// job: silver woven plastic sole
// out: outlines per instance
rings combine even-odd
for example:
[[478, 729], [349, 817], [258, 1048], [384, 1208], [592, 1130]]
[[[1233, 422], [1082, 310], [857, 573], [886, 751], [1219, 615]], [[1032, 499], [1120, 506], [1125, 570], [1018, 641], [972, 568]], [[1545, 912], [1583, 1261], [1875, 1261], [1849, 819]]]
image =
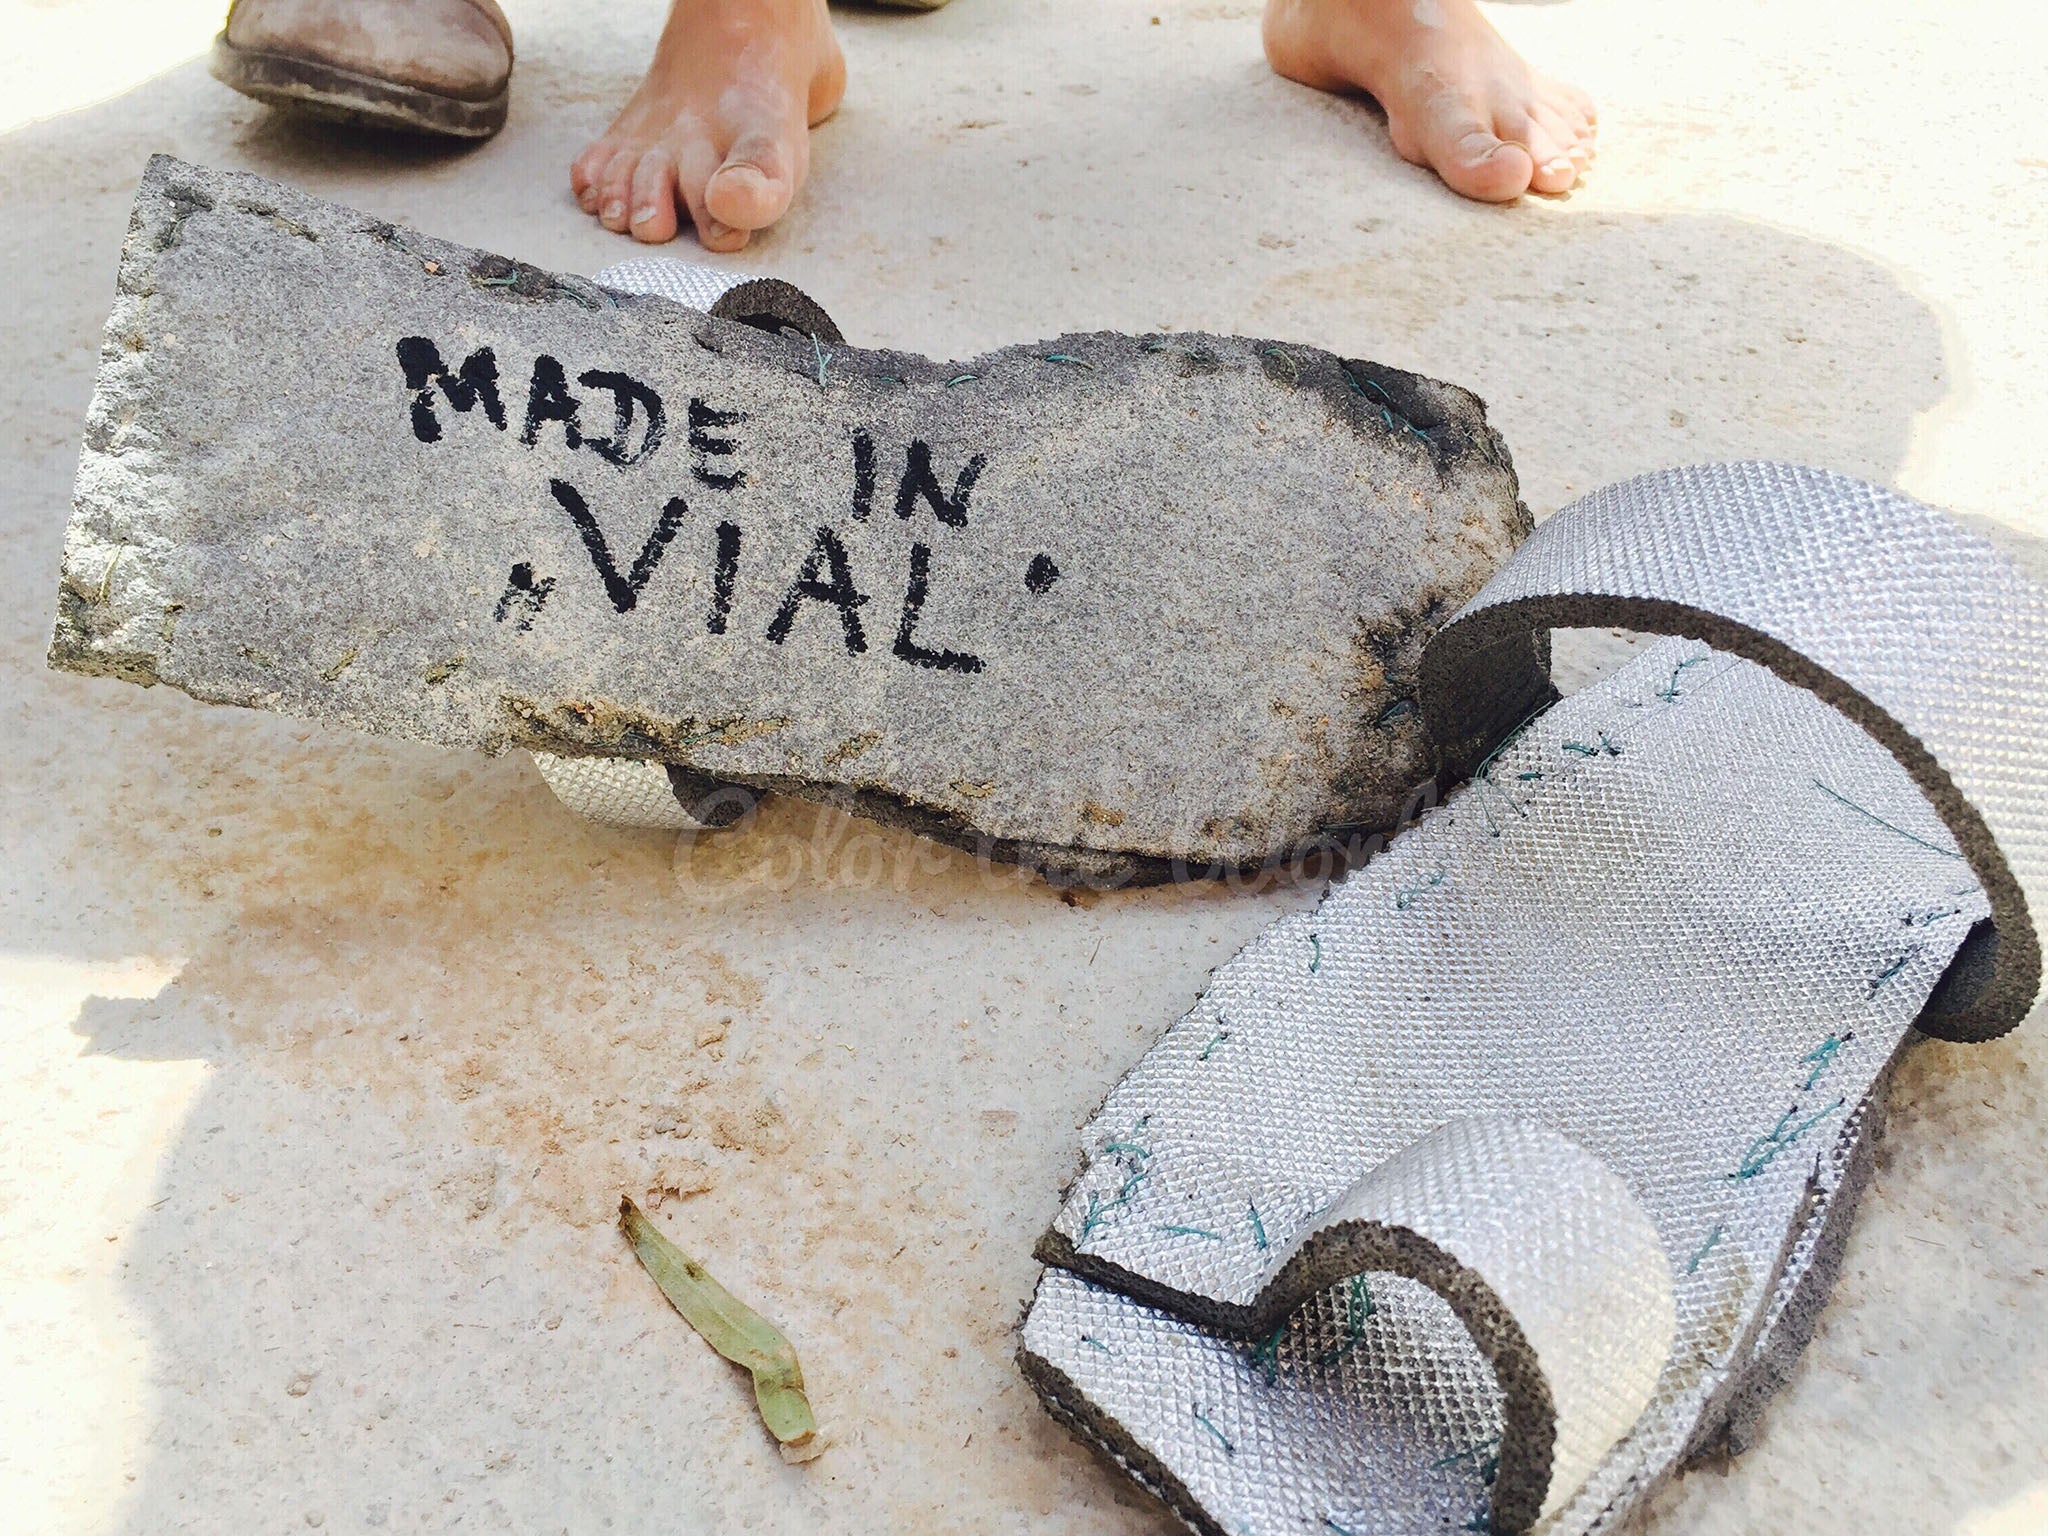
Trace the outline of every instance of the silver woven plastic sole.
[[[1997, 955], [2025, 958], [2041, 888], [2042, 689], [2025, 661], [2048, 653], [2048, 602], [1986, 544], [1929, 509], [1840, 478], [1775, 466], [1731, 466], [1635, 481], [1558, 514], [1434, 643], [1466, 648], [1424, 672], [1480, 696], [1424, 703], [1452, 724], [1530, 698], [1527, 612], [1459, 636], [1469, 617], [1540, 600], [1542, 624], [1657, 621], [1641, 602], [1620, 620], [1610, 599], [1650, 588], [1709, 632], [1845, 699], [1861, 724], [1758, 663], [1688, 638], [1659, 642], [1619, 674], [1537, 715], [1453, 797], [1310, 912], [1276, 923], [1216, 974], [1207, 993], [1114, 1090], [1087, 1131], [1085, 1167], [1039, 1251], [1051, 1264], [1023, 1327], [1020, 1363], [1049, 1403], [1202, 1531], [1276, 1534], [1610, 1528], [1692, 1453], [1743, 1436], [1825, 1298], [1899, 1048], [2004, 887]], [[2009, 1026], [2033, 995], [1999, 997], [1980, 963], [1960, 1016], [1975, 1035]], [[1628, 1245], [1634, 1217], [1654, 1232], [1658, 1263]]]
[[[547, 786], [570, 811], [602, 824], [619, 827], [704, 832], [718, 830], [695, 816], [680, 803], [663, 764], [638, 760], [564, 756], [536, 752], [531, 755]], [[597, 283], [620, 292], [660, 296], [707, 313], [727, 294], [753, 280], [750, 275], [666, 258], [638, 258], [607, 267], [594, 276]]]

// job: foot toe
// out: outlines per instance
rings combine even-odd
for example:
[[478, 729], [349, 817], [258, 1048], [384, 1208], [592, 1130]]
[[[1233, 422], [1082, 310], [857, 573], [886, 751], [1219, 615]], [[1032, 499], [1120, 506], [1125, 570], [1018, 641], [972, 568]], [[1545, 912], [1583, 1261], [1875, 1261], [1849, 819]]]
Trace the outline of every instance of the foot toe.
[[745, 248], [751, 236], [750, 231], [729, 226], [709, 215], [695, 226], [699, 243], [708, 251], [721, 254], [735, 253]]
[[1513, 124], [1499, 124], [1503, 136], [1520, 142], [1526, 147], [1533, 169], [1529, 185], [1531, 190], [1545, 195], [1556, 195], [1569, 191], [1577, 181], [1581, 165], [1570, 152], [1571, 136], [1553, 115], [1540, 108], [1535, 112], [1521, 116]]
[[1537, 100], [1531, 114], [1547, 126], [1558, 140], [1562, 151], [1570, 155], [1582, 170], [1592, 157], [1595, 135], [1594, 126], [1583, 109], [1577, 93], [1552, 85]]
[[1446, 92], [1430, 104], [1428, 124], [1421, 139], [1428, 162], [1449, 187], [1467, 197], [1484, 201], [1512, 201], [1529, 188], [1535, 170], [1531, 155], [1521, 144], [1503, 136], [1468, 102]]
[[1534, 164], [1529, 183], [1529, 190], [1546, 195], [1559, 195], [1570, 191], [1576, 183], [1579, 173], [1569, 157], [1560, 155]]
[[1594, 151], [1594, 141], [1581, 125], [1561, 118], [1548, 120], [1548, 126], [1559, 144], [1561, 153], [1569, 158], [1576, 172], [1582, 176], [1591, 164]]
[[1486, 201], [1512, 201], [1529, 188], [1534, 174], [1533, 160], [1522, 146], [1505, 142], [1480, 128], [1459, 141], [1445, 159], [1435, 164], [1445, 183], [1464, 196]]
[[1519, 133], [1502, 133], [1493, 113], [1483, 113], [1477, 103], [1456, 90], [1440, 90], [1421, 103], [1421, 123], [1415, 136], [1427, 161], [1454, 193], [1485, 203], [1512, 203], [1526, 192], [1535, 167]]
[[712, 215], [707, 209], [701, 183], [693, 179], [687, 166], [680, 183], [684, 196], [685, 208], [689, 215], [699, 244], [708, 251], [724, 254], [736, 252], [747, 244], [750, 232], [744, 229], [737, 229]]
[[[705, 197], [707, 210], [716, 221], [743, 231], [766, 228], [787, 211], [794, 194], [798, 174], [793, 163], [798, 158], [777, 135], [757, 131], [740, 135], [708, 182]], [[799, 129], [798, 144], [804, 142]]]
[[582, 210], [587, 213], [596, 213], [601, 187], [602, 174], [617, 148], [605, 137], [589, 144], [571, 164], [569, 174], [571, 190]]
[[622, 233], [628, 226], [633, 174], [641, 155], [633, 149], [619, 149], [610, 159], [600, 176], [597, 215], [604, 227]]
[[666, 151], [655, 148], [643, 154], [635, 165], [630, 186], [629, 228], [635, 238], [648, 243], [662, 243], [674, 239], [678, 226], [676, 203], [676, 167]]

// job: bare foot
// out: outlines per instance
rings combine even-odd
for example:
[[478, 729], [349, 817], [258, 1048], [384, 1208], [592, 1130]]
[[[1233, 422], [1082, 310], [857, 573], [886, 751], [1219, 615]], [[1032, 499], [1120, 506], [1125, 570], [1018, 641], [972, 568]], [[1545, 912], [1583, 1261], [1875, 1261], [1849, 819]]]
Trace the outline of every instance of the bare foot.
[[609, 129], [580, 154], [570, 168], [571, 185], [581, 207], [611, 229], [650, 243], [670, 241], [686, 216], [706, 249], [733, 252], [786, 212], [808, 169], [808, 129], [832, 114], [843, 94], [847, 72], [823, 0], [674, 0], [647, 74]]
[[1374, 96], [1387, 114], [1393, 146], [1410, 163], [1429, 165], [1454, 190], [1474, 200], [1511, 201], [1527, 190], [1558, 194], [1573, 187], [1594, 156], [1595, 111], [1583, 92], [1532, 71], [1477, 10], [1472, 0], [1267, 0], [1263, 24], [1265, 51], [1275, 71], [1326, 91], [1364, 90]]

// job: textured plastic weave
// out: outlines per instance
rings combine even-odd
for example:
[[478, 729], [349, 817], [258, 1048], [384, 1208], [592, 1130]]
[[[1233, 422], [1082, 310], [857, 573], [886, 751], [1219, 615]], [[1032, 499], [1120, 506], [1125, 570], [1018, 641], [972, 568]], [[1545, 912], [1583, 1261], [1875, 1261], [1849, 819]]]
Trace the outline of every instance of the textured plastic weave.
[[1986, 889], [2001, 938], [1988, 974], [1938, 1005], [1924, 1027], [1953, 1038], [1987, 1038], [2019, 1022], [2038, 993], [2042, 954], [2031, 917], [2048, 899], [2048, 695], [2040, 683], [2048, 597], [1982, 537], [1935, 509], [1880, 487], [1809, 467], [1740, 462], [1661, 472], [1602, 489], [1547, 523], [1435, 640], [1423, 662], [1424, 707], [1433, 733], [1465, 767], [1507, 694], [1508, 658], [1530, 631], [1575, 624], [1617, 624], [1696, 637], [1764, 662], [1843, 710], [1898, 758], [1946, 823]]
[[[1652, 587], [1672, 610], [1740, 606], [1736, 624], [1700, 624], [1839, 698], [1896, 710], [1886, 742], [1758, 663], [1683, 638], [1659, 642], [1620, 674], [1536, 716], [1456, 794], [1310, 912], [1279, 921], [1218, 972], [1205, 996], [1113, 1091], [1087, 1133], [1088, 1162], [1040, 1251], [1052, 1263], [1024, 1327], [1021, 1362], [1052, 1408], [1109, 1450], [1198, 1529], [1259, 1534], [1520, 1528], [1575, 1533], [1607, 1528], [1703, 1445], [1741, 1436], [1825, 1297], [1896, 1053], [1972, 928], [1991, 911], [1977, 870], [2037, 870], [2044, 755], [2041, 690], [2020, 661], [2048, 653], [2048, 605], [1993, 549], [1928, 508], [1816, 472], [1736, 465], [1632, 482], [1556, 515], [1466, 614], [1545, 596]], [[1438, 1239], [1484, 1217], [1497, 1241], [1422, 1263], [1356, 1223], [1358, 1194], [1383, 1166], [1453, 1121], [1543, 1126], [1613, 1172], [1658, 1236], [1676, 1311], [1668, 1350], [1632, 1421], [1613, 1429], [1618, 1390], [1603, 1405], [1540, 1327], [1501, 1328], [1499, 1315], [1571, 1308], [1615, 1276], [1545, 1266], [1576, 1202], [1503, 1159], [1433, 1183], [1435, 1201], [1393, 1225]], [[1527, 688], [1527, 608], [1474, 635], [1462, 614], [1438, 638], [1467, 648], [1424, 674], [1510, 699]], [[1296, 1311], [1282, 1311], [1289, 1261], [1313, 1244], [1379, 1254]], [[1973, 795], [1981, 820], [1939, 815], [1924, 792], [1928, 760]], [[1548, 1377], [1551, 1417], [1512, 1419], [1516, 1372]], [[1477, 718], [1500, 701], [1424, 699], [1434, 721]], [[1608, 623], [1616, 610], [1580, 600], [1539, 622]], [[2008, 956], [2035, 941], [2021, 902], [1998, 946]], [[1899, 541], [1922, 548], [1931, 575], [1901, 586]], [[1981, 627], [1986, 650], [1965, 657], [1927, 647]], [[1727, 586], [1697, 574], [1740, 546]], [[1635, 1317], [1660, 1305], [1648, 1278], [1627, 1305]], [[1966, 859], [1953, 826], [1994, 832]], [[1540, 1451], [1538, 1490], [1507, 1484]], [[1682, 553], [1655, 565], [1666, 531]]]

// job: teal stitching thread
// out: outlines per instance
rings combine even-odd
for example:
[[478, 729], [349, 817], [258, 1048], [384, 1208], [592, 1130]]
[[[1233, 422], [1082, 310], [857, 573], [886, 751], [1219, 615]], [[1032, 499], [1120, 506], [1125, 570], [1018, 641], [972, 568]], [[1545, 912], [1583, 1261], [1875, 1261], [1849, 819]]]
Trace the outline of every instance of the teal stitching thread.
[[1867, 999], [1874, 999], [1890, 981], [1901, 972], [1911, 959], [1915, 958], [1920, 951], [1910, 948], [1869, 981]]
[[1479, 787], [1488, 781], [1474, 780], [1474, 790], [1478, 797], [1479, 808], [1486, 821], [1489, 835], [1497, 839], [1502, 835], [1500, 825], [1493, 814], [1490, 805], [1482, 794], [1478, 794]]
[[1475, 778], [1488, 777], [1495, 762], [1521, 739], [1535, 720], [1548, 709], [1549, 704], [1540, 704], [1524, 716], [1481, 761], [1474, 773]]
[[1831, 1033], [1819, 1046], [1800, 1059], [1802, 1063], [1813, 1063], [1812, 1070], [1801, 1088], [1802, 1092], [1811, 1090], [1830, 1067], [1843, 1045], [1854, 1038], [1853, 1030], [1846, 1034], [1838, 1036]]
[[1490, 803], [1482, 791], [1490, 789], [1497, 796], [1520, 818], [1527, 819], [1528, 812], [1525, 806], [1515, 801], [1511, 795], [1491, 777], [1480, 778], [1475, 776], [1472, 788], [1488, 827], [1489, 835], [1497, 838], [1502, 835], [1502, 828], [1493, 814]]
[[[365, 232], [382, 241], [399, 249], [420, 262], [424, 273], [435, 276], [448, 275], [448, 269], [437, 260], [428, 256], [409, 245], [404, 237], [404, 231], [394, 226], [373, 226]], [[380, 230], [390, 230], [387, 235]]]
[[1225, 1240], [1221, 1234], [1205, 1229], [1182, 1225], [1163, 1225], [1158, 1229], [1163, 1235], [1194, 1236], [1214, 1241], [1221, 1242]]
[[1757, 1176], [1786, 1148], [1792, 1145], [1809, 1130], [1835, 1111], [1843, 1107], [1845, 1100], [1838, 1098], [1834, 1103], [1804, 1120], [1794, 1124], [1798, 1106], [1788, 1109], [1771, 1132], [1753, 1142], [1736, 1170], [1726, 1177], [1741, 1180]]
[[817, 336], [813, 334], [810, 338], [812, 342], [816, 364], [816, 379], [821, 390], [826, 387], [826, 378], [828, 366], [834, 355], [830, 350], [823, 347]]
[[[609, 304], [615, 305], [608, 295], [604, 295], [604, 303], [600, 303], [551, 276], [548, 281], [548, 295], [565, 294], [587, 310], [597, 311]], [[517, 272], [508, 275], [472, 278], [475, 286], [491, 288], [512, 287], [521, 281], [524, 274]]]
[[1964, 856], [1959, 853], [1939, 846], [1897, 826], [1854, 802], [1818, 779], [1811, 782], [1818, 789], [1844, 806], [1881, 827], [1919, 846], [1946, 857], [1962, 860]]
[[1958, 906], [1952, 906], [1945, 909], [1936, 909], [1923, 914], [1917, 914], [1909, 911], [1903, 920], [1907, 926], [1930, 926], [1935, 923], [1960, 914], [1963, 909]]
[[[591, 287], [603, 304], [593, 301], [588, 307], [594, 311], [602, 307], [617, 308], [616, 300], [602, 286], [592, 283]], [[558, 278], [553, 285], [558, 289], [562, 289], [566, 287]], [[577, 289], [567, 288], [573, 297], [577, 296]]]
[[1320, 938], [1318, 934], [1311, 933], [1310, 938], [1312, 949], [1312, 957], [1308, 969], [1310, 974], [1317, 974], [1320, 968], [1321, 958]]
[[[1501, 756], [1520, 740], [1531, 724], [1548, 706], [1539, 705], [1523, 717], [1481, 761], [1472, 776], [1474, 784], [1491, 788], [1519, 816], [1526, 819], [1528, 813], [1525, 807], [1514, 800], [1492, 777], [1492, 770]], [[1490, 806], [1482, 794], [1479, 800], [1480, 807], [1487, 820], [1490, 834], [1496, 838], [1501, 835], [1501, 829], [1492, 814]], [[1532, 777], [1528, 772], [1518, 776], [1524, 781]], [[1541, 778], [1540, 770], [1532, 776]]]
[[1207, 1061], [1216, 1046], [1229, 1040], [1231, 1031], [1223, 1029], [1217, 1031], [1203, 1048], [1198, 1057], [1199, 1061]]
[[1482, 1480], [1491, 1482], [1498, 1468], [1497, 1452], [1502, 1438], [1496, 1435], [1445, 1456], [1430, 1464], [1430, 1470], [1445, 1470], [1467, 1460], [1477, 1460]]
[[1150, 338], [1140, 343], [1140, 350], [1152, 354], [1172, 351], [1181, 353], [1197, 364], [1216, 364], [1220, 361], [1213, 352], [1205, 348], [1192, 348], [1176, 345], [1162, 338]]
[[1345, 1338], [1319, 1356], [1318, 1364], [1326, 1369], [1340, 1365], [1364, 1339], [1364, 1323], [1375, 1314], [1376, 1308], [1364, 1276], [1352, 1276], [1347, 1280], [1345, 1303]]
[[1393, 426], [1397, 421], [1400, 428], [1426, 444], [1432, 443], [1428, 431], [1419, 427], [1411, 420], [1393, 410], [1390, 399], [1380, 387], [1367, 381], [1374, 392], [1383, 401], [1382, 414], [1389, 426]]
[[1398, 416], [1393, 407], [1393, 401], [1383, 387], [1370, 380], [1361, 382], [1353, 372], [1348, 364], [1340, 363], [1340, 368], [1353, 391], [1363, 397], [1377, 402], [1384, 423], [1390, 431], [1404, 430], [1426, 443], [1431, 441], [1427, 432], [1419, 428], [1404, 416]]
[[[1128, 1156], [1133, 1159], [1133, 1165], [1115, 1197], [1105, 1203], [1098, 1192], [1090, 1191], [1088, 1208], [1083, 1217], [1079, 1236], [1083, 1242], [1105, 1223], [1112, 1212], [1127, 1207], [1148, 1175], [1151, 1152], [1143, 1146], [1130, 1141], [1118, 1140], [1105, 1144], [1100, 1155]], [[1134, 1135], [1150, 1121], [1147, 1113], [1135, 1121], [1130, 1134]]]
[[1401, 698], [1395, 700], [1383, 709], [1375, 720], [1375, 725], [1384, 726], [1398, 719], [1417, 713], [1417, 707], [1413, 699]]
[[1691, 1258], [1685, 1267], [1685, 1273], [1689, 1275], [1695, 1273], [1701, 1263], [1722, 1238], [1725, 1231], [1725, 1224], [1717, 1224]]
[[1154, 337], [1139, 343], [1140, 352], [1177, 352], [1198, 366], [1212, 361], [1221, 368], [1221, 358], [1203, 346], [1176, 346], [1161, 336]]
[[1562, 749], [1590, 759], [1604, 754], [1617, 757], [1621, 755], [1621, 749], [1610, 738], [1608, 733], [1603, 730], [1599, 734], [1597, 747], [1575, 741], [1561, 742]]
[[1280, 346], [1274, 346], [1262, 350], [1260, 355], [1264, 357], [1277, 358], [1285, 362], [1288, 368], [1287, 382], [1291, 385], [1298, 383], [1300, 376], [1300, 365], [1293, 355]]
[[943, 387], [951, 388], [963, 383], [978, 380], [980, 376], [972, 372], [963, 372], [944, 381]]
[[1255, 1203], [1248, 1203], [1249, 1217], [1257, 1248], [1261, 1251], [1267, 1251], [1270, 1246], [1265, 1228]]
[[1680, 696], [1679, 681], [1682, 674], [1689, 668], [1703, 663], [1710, 658], [1704, 654], [1681, 660], [1674, 668], [1665, 686], [1657, 691], [1657, 696], [1667, 702], [1673, 702]]
[[1193, 1417], [1219, 1444], [1227, 1456], [1234, 1457], [1236, 1451], [1230, 1440], [1212, 1423], [1204, 1416], [1197, 1404], [1192, 1407]]
[[1266, 1385], [1271, 1386], [1276, 1383], [1279, 1372], [1279, 1350], [1286, 1331], [1284, 1322], [1253, 1348], [1252, 1361], [1263, 1370]]
[[1084, 1241], [1103, 1225], [1110, 1213], [1126, 1203], [1121, 1193], [1117, 1199], [1105, 1204], [1098, 1192], [1090, 1191], [1087, 1209], [1082, 1220], [1079, 1236]]
[[1333, 1518], [1327, 1515], [1323, 1519], [1323, 1525], [1337, 1536], [1359, 1536], [1359, 1534], [1350, 1528], [1340, 1524]]
[[1083, 1334], [1079, 1336], [1079, 1341], [1108, 1356], [1115, 1357], [1115, 1352], [1095, 1338], [1090, 1335]]
[[1517, 776], [1518, 780], [1526, 782], [1543, 779], [1543, 772], [1539, 769], [1520, 772]]
[[1407, 910], [1415, 897], [1441, 885], [1446, 877], [1447, 869], [1440, 868], [1437, 872], [1424, 882], [1397, 892], [1395, 905], [1398, 910]]
[[1095, 365], [1081, 357], [1064, 353], [1048, 353], [1043, 355], [1043, 360], [1054, 363], [1076, 366], [1094, 371]]

